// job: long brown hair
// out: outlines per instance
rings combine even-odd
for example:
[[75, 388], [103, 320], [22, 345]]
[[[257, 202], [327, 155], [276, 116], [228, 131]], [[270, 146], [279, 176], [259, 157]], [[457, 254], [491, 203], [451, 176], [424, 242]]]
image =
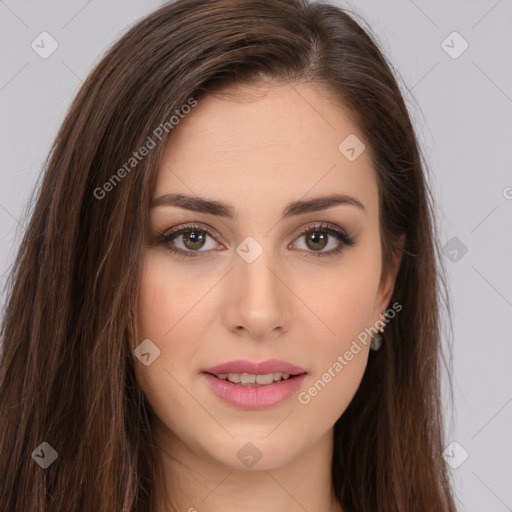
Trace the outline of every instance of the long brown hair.
[[[440, 397], [441, 353], [441, 307], [445, 282], [440, 259], [432, 198], [416, 136], [394, 73], [370, 32], [345, 11], [330, 3], [301, 0], [178, 0], [161, 7], [131, 28], [111, 49], [91, 73], [72, 104], [55, 141], [6, 290], [8, 295], [1, 329], [0, 396], [1, 435], [0, 448], [0, 511], [150, 511], [153, 488], [162, 476], [152, 436], [149, 407], [135, 377], [133, 349], [137, 344], [136, 323], [137, 299], [144, 235], [160, 155], [171, 130], [169, 120], [217, 85], [233, 83], [309, 83], [325, 85], [353, 115], [370, 150], [378, 181], [383, 272], [387, 271], [398, 237], [404, 233], [406, 241], [392, 299], [404, 308], [386, 328], [382, 350], [370, 354], [367, 370], [352, 402], [336, 423], [331, 478], [336, 496], [347, 511], [451, 512], [455, 509], [448, 472], [441, 456], [444, 444]], [[57, 451], [58, 459], [43, 471], [31, 455], [45, 441]], [[157, 143], [143, 158], [133, 156], [144, 146], [149, 147], [149, 138]]]

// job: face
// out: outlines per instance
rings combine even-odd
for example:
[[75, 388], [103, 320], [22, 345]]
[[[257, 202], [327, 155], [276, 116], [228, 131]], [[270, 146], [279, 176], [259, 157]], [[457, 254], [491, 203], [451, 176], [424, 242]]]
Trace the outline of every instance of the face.
[[[151, 363], [146, 366], [135, 360], [140, 384], [157, 417], [155, 428], [170, 450], [234, 468], [249, 467], [244, 456], [260, 456], [257, 469], [271, 469], [289, 463], [328, 435], [351, 401], [362, 379], [369, 353], [369, 337], [362, 343], [364, 329], [376, 325], [389, 305], [395, 273], [382, 276], [377, 182], [368, 151], [360, 151], [363, 137], [342, 106], [329, 93], [315, 86], [283, 85], [254, 88], [252, 97], [237, 94], [243, 90], [231, 89], [204, 97], [190, 114], [175, 127], [165, 149], [156, 185], [144, 259], [138, 318], [140, 341], [150, 339]], [[336, 196], [336, 201], [313, 201]]]

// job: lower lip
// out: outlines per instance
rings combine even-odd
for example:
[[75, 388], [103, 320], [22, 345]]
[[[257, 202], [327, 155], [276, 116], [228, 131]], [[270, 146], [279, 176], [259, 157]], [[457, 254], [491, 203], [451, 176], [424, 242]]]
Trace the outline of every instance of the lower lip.
[[289, 379], [278, 381], [272, 384], [253, 388], [243, 387], [232, 383], [226, 380], [220, 379], [211, 374], [202, 373], [216, 395], [227, 403], [243, 409], [251, 409], [255, 410], [269, 408], [276, 405], [290, 397], [300, 386], [307, 373], [301, 374]]

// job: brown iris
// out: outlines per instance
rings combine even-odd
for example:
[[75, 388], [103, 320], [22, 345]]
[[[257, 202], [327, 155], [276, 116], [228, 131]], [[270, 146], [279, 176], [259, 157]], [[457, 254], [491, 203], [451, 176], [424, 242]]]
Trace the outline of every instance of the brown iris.
[[193, 230], [182, 233], [184, 245], [189, 249], [200, 249], [204, 245], [205, 239], [205, 234], [199, 231], [194, 231]]
[[316, 250], [322, 249], [326, 246], [327, 240], [328, 235], [321, 233], [313, 231], [313, 232], [308, 233], [305, 235], [306, 239], [306, 243], [310, 242], [310, 241], [314, 244], [320, 244], [320, 247], [316, 247], [310, 246], [309, 247]]

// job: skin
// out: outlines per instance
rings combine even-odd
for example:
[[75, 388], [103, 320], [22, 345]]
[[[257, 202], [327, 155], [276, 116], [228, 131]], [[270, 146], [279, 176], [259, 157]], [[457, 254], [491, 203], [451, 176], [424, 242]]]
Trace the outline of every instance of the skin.
[[[153, 207], [145, 251], [139, 303], [138, 326], [141, 340], [148, 338], [162, 351], [149, 367], [136, 362], [139, 382], [155, 414], [154, 428], [172, 501], [177, 510], [211, 512], [222, 510], [267, 511], [342, 511], [333, 496], [330, 478], [334, 422], [345, 412], [359, 386], [367, 364], [370, 344], [362, 344], [359, 353], [307, 404], [301, 404], [295, 394], [272, 408], [246, 411], [228, 404], [213, 395], [200, 370], [235, 359], [264, 360], [275, 357], [304, 368], [308, 373], [299, 391], [307, 391], [350, 347], [364, 329], [375, 325], [389, 306], [400, 258], [388, 274], [382, 276], [377, 183], [368, 150], [351, 162], [337, 148], [350, 133], [364, 139], [341, 104], [320, 86], [281, 84], [272, 86], [234, 87], [208, 95], [174, 128], [164, 152], [153, 198], [173, 192], [193, 195], [230, 204], [238, 214], [234, 220], [171, 206]], [[198, 258], [174, 256], [157, 238], [173, 227], [192, 222], [212, 229], [217, 239], [207, 236]], [[367, 211], [345, 204], [284, 219], [280, 215], [289, 202], [335, 193], [357, 197]], [[334, 255], [306, 258], [307, 254], [327, 253], [342, 243], [330, 234], [326, 246], [298, 235], [300, 229], [324, 222], [335, 224], [356, 238], [356, 244]], [[254, 238], [264, 251], [254, 262], [246, 263], [235, 250], [248, 235]], [[250, 470], [237, 459], [237, 452], [250, 441], [263, 456]], [[191, 252], [198, 247], [179, 236], [169, 245]]]

